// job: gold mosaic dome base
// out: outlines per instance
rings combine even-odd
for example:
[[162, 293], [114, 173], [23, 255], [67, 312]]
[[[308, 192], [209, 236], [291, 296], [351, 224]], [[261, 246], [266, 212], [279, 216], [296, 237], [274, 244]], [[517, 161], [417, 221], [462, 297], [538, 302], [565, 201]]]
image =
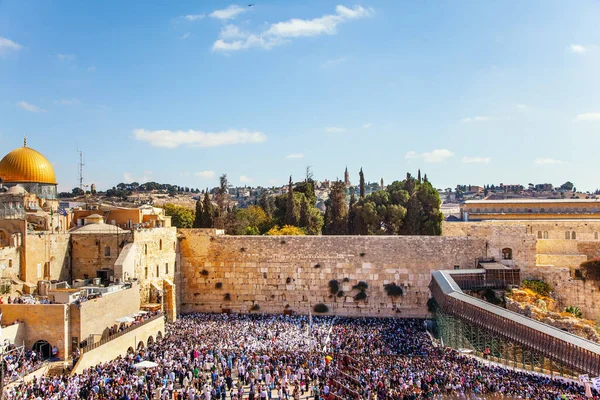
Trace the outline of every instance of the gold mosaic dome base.
[[0, 162], [0, 176], [4, 183], [23, 183], [27, 182], [51, 184], [57, 184], [54, 169], [48, 160], [40, 153], [33, 149], [23, 146], [12, 151], [5, 156]]

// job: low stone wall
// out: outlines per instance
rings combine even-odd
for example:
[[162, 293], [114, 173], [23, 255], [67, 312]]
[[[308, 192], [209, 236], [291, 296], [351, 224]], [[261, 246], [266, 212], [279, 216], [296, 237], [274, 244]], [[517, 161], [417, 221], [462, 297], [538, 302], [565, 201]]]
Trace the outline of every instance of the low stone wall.
[[80, 374], [86, 369], [94, 366], [98, 364], [107, 362], [113, 360], [119, 356], [125, 356], [129, 348], [136, 349], [141, 345], [146, 348], [150, 339], [152, 343], [160, 336], [164, 336], [165, 332], [165, 327], [164, 318], [158, 318], [142, 325], [90, 351], [83, 353], [74, 368], [71, 374]]

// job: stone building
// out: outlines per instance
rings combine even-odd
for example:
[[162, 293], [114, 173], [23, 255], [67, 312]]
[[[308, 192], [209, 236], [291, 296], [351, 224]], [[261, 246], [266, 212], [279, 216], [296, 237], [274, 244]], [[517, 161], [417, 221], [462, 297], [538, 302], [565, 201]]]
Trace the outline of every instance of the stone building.
[[504, 220], [551, 220], [574, 219], [600, 219], [600, 199], [513, 199], [511, 200], [470, 200], [465, 202], [461, 209], [461, 216], [463, 221]]

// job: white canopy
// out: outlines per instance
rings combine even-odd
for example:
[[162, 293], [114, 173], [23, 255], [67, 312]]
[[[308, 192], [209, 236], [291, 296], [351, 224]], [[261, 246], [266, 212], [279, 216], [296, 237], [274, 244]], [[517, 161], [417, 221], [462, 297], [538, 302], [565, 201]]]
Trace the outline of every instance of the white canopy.
[[124, 316], [117, 319], [114, 321], [121, 323], [128, 323], [133, 322], [136, 320], [133, 318], [128, 316]]
[[143, 361], [133, 365], [137, 369], [144, 369], [157, 367], [158, 365], [157, 363], [149, 361]]

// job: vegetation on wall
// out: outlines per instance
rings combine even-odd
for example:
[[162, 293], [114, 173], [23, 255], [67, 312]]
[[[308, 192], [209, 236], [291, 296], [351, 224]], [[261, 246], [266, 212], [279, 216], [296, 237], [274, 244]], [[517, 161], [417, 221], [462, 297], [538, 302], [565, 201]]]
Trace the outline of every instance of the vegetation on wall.
[[596, 281], [600, 280], [600, 259], [597, 258], [590, 260], [584, 262], [580, 265], [584, 278]]
[[313, 311], [317, 313], [327, 313], [329, 310], [328, 306], [322, 303], [318, 303], [313, 307]]
[[403, 295], [404, 293], [402, 287], [398, 286], [393, 282], [384, 285], [384, 289], [389, 297], [398, 297]]
[[523, 288], [529, 289], [538, 294], [542, 296], [548, 296], [554, 290], [549, 284], [543, 281], [539, 280], [531, 280], [525, 279], [522, 283]]
[[565, 308], [565, 312], [566, 312], [573, 315], [574, 317], [578, 318], [582, 318], [583, 316], [583, 314], [580, 308], [572, 305]]

